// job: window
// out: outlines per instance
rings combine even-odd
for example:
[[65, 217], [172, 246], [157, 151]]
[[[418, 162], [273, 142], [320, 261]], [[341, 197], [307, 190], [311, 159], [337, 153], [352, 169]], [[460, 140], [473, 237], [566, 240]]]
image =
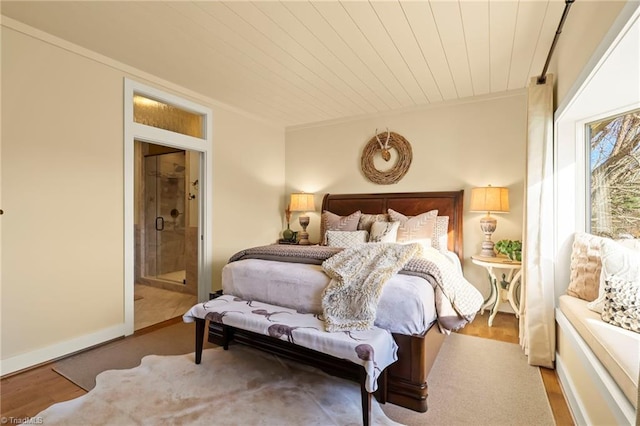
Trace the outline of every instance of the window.
[[590, 228], [592, 234], [614, 238], [634, 237], [640, 239], [640, 110], [635, 110], [624, 114], [587, 124], [590, 182]]
[[195, 113], [182, 108], [159, 101], [137, 94], [135, 94], [133, 99], [134, 103], [134, 122], [171, 131], [199, 138], [204, 139], [204, 115]]

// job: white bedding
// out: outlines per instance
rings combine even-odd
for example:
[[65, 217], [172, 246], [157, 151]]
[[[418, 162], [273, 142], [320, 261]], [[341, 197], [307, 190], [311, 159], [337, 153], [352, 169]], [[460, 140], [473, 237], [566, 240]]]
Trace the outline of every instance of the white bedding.
[[[321, 295], [330, 280], [319, 265], [283, 262], [257, 259], [246, 259], [229, 263], [222, 269], [222, 279], [223, 293], [251, 300], [257, 300], [267, 303], [295, 309], [300, 312], [322, 314]], [[397, 274], [390, 279], [384, 287], [378, 306], [375, 325], [395, 333], [410, 335], [421, 334], [431, 326], [436, 319], [434, 292], [432, 285], [424, 279], [416, 276]]]

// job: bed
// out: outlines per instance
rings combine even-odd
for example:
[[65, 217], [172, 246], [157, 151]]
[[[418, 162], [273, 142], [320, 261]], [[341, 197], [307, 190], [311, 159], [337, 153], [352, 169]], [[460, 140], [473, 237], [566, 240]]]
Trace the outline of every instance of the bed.
[[[382, 309], [387, 315], [376, 319], [376, 324], [390, 330], [398, 346], [398, 361], [388, 367], [385, 371], [385, 385], [379, 388], [376, 397], [381, 402], [388, 402], [420, 412], [426, 412], [428, 391], [427, 378], [446, 336], [432, 305], [437, 297], [431, 285], [424, 285], [425, 276], [399, 274], [386, 284], [380, 304], [386, 303], [390, 310]], [[223, 270], [223, 293], [249, 300], [256, 300], [297, 309], [304, 312], [317, 312], [319, 302], [317, 296], [326, 278], [317, 263], [304, 259], [291, 263], [265, 256], [247, 256], [258, 251], [249, 250], [233, 257]], [[463, 191], [444, 192], [390, 193], [366, 194], [325, 194], [321, 209], [340, 216], [347, 216], [356, 211], [371, 215], [384, 214], [390, 209], [407, 216], [415, 216], [428, 211], [438, 210], [438, 216], [446, 216], [448, 220], [445, 239], [448, 250], [448, 258], [460, 271], [461, 277], [462, 243]], [[234, 335], [234, 341], [252, 346], [290, 358], [304, 361], [335, 375], [350, 378], [351, 372], [336, 364], [334, 360], [301, 351], [292, 351], [275, 341], [237, 330]], [[219, 345], [223, 340], [223, 329], [213, 322], [209, 327], [208, 341]], [[328, 248], [281, 247], [289, 253], [297, 253], [311, 250], [324, 251], [326, 256], [339, 249]], [[404, 293], [398, 293], [399, 289], [404, 289], [416, 294], [418, 302], [400, 302]], [[418, 319], [400, 319], [404, 311], [419, 310]], [[283, 282], [284, 286], [278, 291], [273, 289]], [[264, 285], [267, 281], [276, 283], [271, 285]], [[260, 284], [251, 286], [252, 281]], [[411, 303], [417, 306], [408, 308]]]

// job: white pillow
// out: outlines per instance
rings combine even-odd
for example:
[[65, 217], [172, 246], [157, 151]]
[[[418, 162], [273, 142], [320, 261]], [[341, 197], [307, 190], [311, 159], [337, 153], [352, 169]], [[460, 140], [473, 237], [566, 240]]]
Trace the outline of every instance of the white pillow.
[[397, 239], [397, 235], [400, 223], [398, 222], [382, 222], [378, 221], [371, 224], [371, 232], [369, 238], [369, 242], [376, 242], [395, 243]]
[[606, 298], [605, 293], [605, 281], [615, 275], [618, 279], [631, 282], [640, 280], [640, 241], [634, 239], [612, 240], [603, 238], [600, 244], [602, 267], [598, 297], [593, 301], [587, 304], [587, 308], [595, 312], [602, 314]]
[[337, 231], [328, 230], [326, 233], [327, 245], [331, 247], [342, 247], [346, 248], [355, 246], [367, 243], [368, 239], [368, 232], [363, 230], [357, 231]]

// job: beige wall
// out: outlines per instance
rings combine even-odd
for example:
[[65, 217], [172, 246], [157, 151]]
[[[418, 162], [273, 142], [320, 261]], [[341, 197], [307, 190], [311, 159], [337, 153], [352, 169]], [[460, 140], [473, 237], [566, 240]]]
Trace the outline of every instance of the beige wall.
[[[180, 88], [118, 63], [64, 43], [65, 48], [57, 47], [58, 39], [44, 35], [45, 41], [3, 25], [2, 35], [2, 207], [6, 213], [2, 216], [2, 268], [1, 272], [2, 360], [16, 366], [26, 359], [34, 362], [120, 335], [124, 319], [123, 202], [123, 78], [128, 77], [180, 95]], [[280, 203], [284, 186], [284, 129], [275, 128], [206, 99], [184, 96], [213, 109], [214, 135], [213, 170], [213, 276], [217, 278], [228, 257], [241, 247], [275, 240], [281, 225]], [[220, 288], [216, 278], [211, 288]]]
[[[485, 185], [506, 186], [510, 189], [511, 213], [498, 216], [498, 226], [493, 239], [522, 239], [522, 207], [525, 164], [526, 96], [524, 90], [495, 97], [480, 98], [468, 101], [441, 105], [399, 114], [375, 116], [337, 123], [288, 131], [286, 137], [286, 194], [295, 191], [316, 192], [316, 212], [312, 215], [309, 230], [311, 241], [319, 241], [319, 218], [322, 196], [326, 193], [349, 193], [465, 190], [465, 206], [469, 206], [470, 191], [472, 187]], [[379, 185], [369, 182], [360, 171], [360, 158], [363, 147], [375, 133], [376, 128], [381, 131], [387, 128], [405, 137], [413, 147], [413, 161], [407, 174], [399, 183], [392, 185]], [[480, 213], [469, 213], [465, 207], [464, 223], [465, 276], [485, 294], [489, 295], [489, 286], [485, 271], [468, 260], [470, 256], [477, 253], [483, 236], [479, 228]], [[292, 220], [292, 229], [300, 229], [295, 214]]]
[[571, 95], [570, 90], [591, 58], [594, 54], [613, 23], [627, 2], [611, 0], [603, 1], [577, 1], [572, 6], [552, 58], [551, 71], [556, 77], [556, 104], [563, 102], [566, 96]]

